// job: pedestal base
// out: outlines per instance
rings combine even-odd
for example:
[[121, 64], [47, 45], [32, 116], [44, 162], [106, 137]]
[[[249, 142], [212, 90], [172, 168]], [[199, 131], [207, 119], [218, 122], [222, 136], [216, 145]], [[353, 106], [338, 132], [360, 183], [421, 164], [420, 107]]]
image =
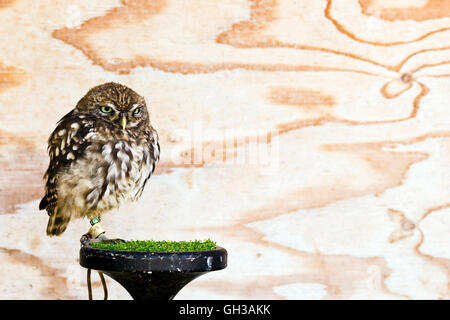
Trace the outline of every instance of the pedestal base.
[[223, 269], [227, 266], [227, 252], [224, 248], [218, 247], [213, 250], [189, 252], [137, 252], [109, 250], [93, 248], [88, 245], [80, 248], [80, 265], [86, 268], [97, 270], [102, 272], [118, 282], [126, 289], [135, 300], [171, 300], [183, 287], [196, 278], [208, 272]]

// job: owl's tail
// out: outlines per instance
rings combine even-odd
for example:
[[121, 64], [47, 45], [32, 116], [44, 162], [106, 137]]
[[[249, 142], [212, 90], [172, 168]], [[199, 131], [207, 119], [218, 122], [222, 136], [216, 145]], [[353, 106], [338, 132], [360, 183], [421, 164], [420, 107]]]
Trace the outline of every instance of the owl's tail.
[[56, 211], [51, 215], [50, 215], [46, 231], [48, 236], [58, 236], [62, 234], [66, 229], [70, 221], [70, 216], [67, 216], [58, 211]]

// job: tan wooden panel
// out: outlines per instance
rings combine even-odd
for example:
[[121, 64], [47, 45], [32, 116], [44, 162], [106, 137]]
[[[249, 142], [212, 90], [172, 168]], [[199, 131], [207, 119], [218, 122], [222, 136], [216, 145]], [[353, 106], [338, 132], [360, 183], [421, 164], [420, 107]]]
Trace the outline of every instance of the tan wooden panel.
[[[0, 1], [0, 38], [5, 39], [0, 47], [0, 256], [0, 299], [87, 299], [84, 270], [77, 263], [80, 235], [88, 231], [88, 221], [74, 221], [60, 238], [49, 238], [44, 234], [48, 216], [36, 208], [43, 192], [42, 176], [48, 163], [45, 141], [59, 119], [69, 111], [90, 87], [108, 81], [118, 81], [145, 96], [161, 140], [161, 161], [140, 202], [109, 213], [103, 221], [109, 235], [130, 239], [213, 239], [229, 251], [229, 268], [198, 279], [180, 292], [178, 298], [192, 299], [354, 299], [449, 299], [450, 260], [450, 129], [450, 6], [447, 0], [322, 0], [318, 1], [262, 0], [207, 1], [203, 0], [43, 1]], [[109, 280], [111, 299], [130, 299], [121, 287]], [[93, 283], [100, 298], [100, 281]]]

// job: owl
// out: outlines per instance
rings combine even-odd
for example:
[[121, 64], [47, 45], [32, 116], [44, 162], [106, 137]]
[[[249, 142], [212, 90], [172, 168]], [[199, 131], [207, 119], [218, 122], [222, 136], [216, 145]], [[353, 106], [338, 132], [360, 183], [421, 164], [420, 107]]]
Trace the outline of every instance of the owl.
[[150, 117], [144, 98], [131, 89], [123, 85], [111, 82], [99, 85], [89, 90], [73, 109], [60, 120], [48, 140], [48, 153], [51, 160], [43, 179], [46, 179], [45, 194], [39, 205], [39, 209], [48, 211], [49, 219], [46, 232], [50, 236], [61, 235], [66, 229], [71, 219], [87, 217], [91, 223], [91, 228], [85, 236], [95, 238], [104, 233], [99, 224], [102, 215], [128, 201], [136, 201], [141, 195], [159, 159], [160, 149], [157, 131], [150, 125]]

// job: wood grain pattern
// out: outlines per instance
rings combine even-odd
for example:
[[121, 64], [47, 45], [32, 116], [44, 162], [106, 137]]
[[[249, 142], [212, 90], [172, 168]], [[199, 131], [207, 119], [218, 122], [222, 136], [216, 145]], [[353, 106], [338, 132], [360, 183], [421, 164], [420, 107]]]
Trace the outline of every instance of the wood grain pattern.
[[[86, 299], [85, 273], [78, 265], [79, 238], [89, 227], [87, 221], [75, 221], [61, 238], [45, 238], [46, 215], [36, 209], [44, 187], [41, 178], [47, 165], [46, 140], [56, 123], [90, 87], [106, 81], [119, 81], [145, 96], [161, 140], [161, 162], [140, 202], [121, 208], [103, 219], [109, 236], [133, 239], [173, 239], [212, 238], [229, 251], [229, 268], [193, 282], [177, 296], [181, 299], [450, 299], [449, 215], [450, 179], [449, 79], [450, 73], [450, 5], [446, 0], [341, 0], [299, 1], [275, 0], [187, 1], [183, 0], [37, 1], [0, 1], [0, 36], [9, 43], [0, 49], [0, 211], [1, 299]], [[108, 283], [111, 299], [131, 299], [112, 279]], [[100, 281], [94, 281], [94, 290], [100, 290]], [[4, 278], [15, 269], [14, 278]]]
[[363, 14], [370, 15], [375, 15], [380, 18], [388, 21], [405, 20], [423, 21], [425, 20], [443, 18], [450, 16], [450, 2], [443, 0], [409, 1], [399, 5], [395, 2], [383, 0], [359, 0], [359, 1]]
[[25, 73], [21, 70], [17, 68], [10, 66], [4, 66], [0, 61], [0, 91], [9, 88], [16, 86], [18, 86], [26, 77]]

